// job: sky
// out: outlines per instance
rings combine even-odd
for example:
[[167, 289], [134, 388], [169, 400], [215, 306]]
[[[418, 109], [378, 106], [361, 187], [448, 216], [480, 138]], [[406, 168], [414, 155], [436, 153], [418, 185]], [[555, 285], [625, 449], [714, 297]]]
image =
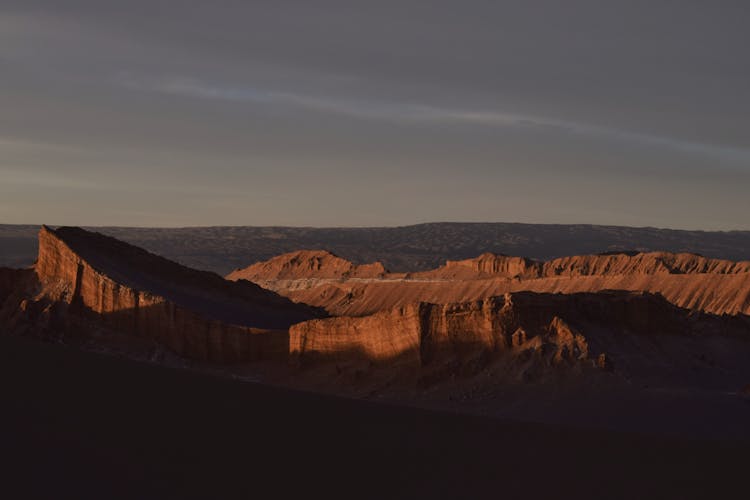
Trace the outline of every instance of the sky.
[[1, 0], [0, 5], [0, 223], [153, 226], [239, 225], [341, 226], [388, 226], [437, 221], [490, 221], [544, 223], [582, 223], [717, 230], [750, 229], [750, 6], [744, 1], [433, 0], [429, 1], [207, 1]]

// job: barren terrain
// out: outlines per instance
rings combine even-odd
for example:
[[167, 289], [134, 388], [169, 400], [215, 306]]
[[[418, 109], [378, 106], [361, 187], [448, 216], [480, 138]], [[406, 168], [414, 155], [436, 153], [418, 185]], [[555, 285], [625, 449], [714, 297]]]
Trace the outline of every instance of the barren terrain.
[[0, 329], [4, 335], [32, 337], [89, 350], [272, 385], [420, 407], [587, 427], [688, 437], [750, 440], [747, 386], [750, 381], [750, 318], [746, 315], [748, 263], [687, 254], [619, 252], [542, 261], [491, 254], [450, 262], [431, 271], [391, 273], [381, 264], [355, 264], [325, 251], [296, 251], [234, 271], [228, 281], [210, 272], [193, 270], [107, 236], [75, 228], [43, 229], [39, 231], [39, 255], [33, 268], [0, 270]]

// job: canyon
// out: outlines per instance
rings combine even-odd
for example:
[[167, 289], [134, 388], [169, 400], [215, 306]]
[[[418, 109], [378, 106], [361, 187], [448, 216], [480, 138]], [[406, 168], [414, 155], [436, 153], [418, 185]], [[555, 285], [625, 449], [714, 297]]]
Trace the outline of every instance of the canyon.
[[[347, 369], [356, 373], [383, 371], [383, 367], [400, 370], [399, 377], [420, 383], [499, 372], [501, 380], [550, 381], [565, 371], [581, 374], [612, 373], [620, 380], [641, 380], [646, 384], [693, 379], [696, 371], [706, 371], [705, 381], [731, 373], [724, 379], [728, 387], [738, 387], [750, 374], [744, 361], [750, 353], [750, 262], [713, 259], [686, 253], [648, 252], [612, 253], [567, 257], [544, 261], [488, 253], [472, 259], [451, 261], [432, 271], [388, 273], [381, 262], [358, 266], [329, 252], [318, 250], [289, 253], [233, 272], [226, 277], [231, 280], [249, 279], [294, 301], [325, 309], [332, 316], [299, 323], [290, 327], [290, 361], [303, 368], [327, 363], [336, 365], [337, 374]], [[360, 269], [377, 269], [375, 274], [356, 273]]]
[[[748, 262], [713, 259], [686, 253], [611, 253], [558, 258], [547, 261], [485, 253], [473, 259], [450, 260], [434, 270], [389, 272], [383, 263], [357, 264], [325, 250], [297, 250], [234, 271], [225, 278], [211, 272], [194, 270], [106, 235], [71, 227], [53, 229], [43, 226], [38, 232], [38, 256], [33, 266], [20, 269], [0, 268], [0, 334], [7, 337], [40, 339], [48, 343], [274, 386], [458, 412], [594, 426], [604, 421], [619, 429], [659, 429], [670, 433], [678, 416], [686, 434], [747, 435], [745, 388], [750, 381], [750, 319], [748, 312]], [[704, 429], [700, 418], [708, 412], [725, 422], [721, 428]], [[668, 404], [670, 408], [651, 413], [651, 404]]]
[[614, 253], [567, 257], [544, 261], [485, 253], [474, 259], [450, 260], [434, 270], [392, 273], [382, 263], [356, 264], [325, 250], [299, 250], [237, 269], [224, 278], [210, 272], [191, 269], [111, 237], [77, 228], [43, 228], [39, 232], [39, 255], [34, 265], [24, 269], [0, 268], [0, 332], [33, 337], [159, 362], [206, 368], [234, 376], [262, 377], [266, 382], [338, 393], [388, 394], [409, 388], [418, 392], [431, 387], [461, 388], [481, 380], [483, 385], [550, 384], [570, 376], [582, 380], [648, 384], [673, 383], [737, 390], [750, 380], [750, 323], [748, 309], [750, 264], [683, 253]]

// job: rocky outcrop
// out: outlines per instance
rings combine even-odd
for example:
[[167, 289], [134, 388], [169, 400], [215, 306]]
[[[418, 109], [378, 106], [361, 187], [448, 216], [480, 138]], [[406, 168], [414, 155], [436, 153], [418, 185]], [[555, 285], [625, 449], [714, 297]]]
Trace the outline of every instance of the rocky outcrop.
[[750, 273], [750, 262], [746, 261], [737, 262], [733, 261], [707, 258], [696, 254], [685, 253], [650, 252], [633, 254], [623, 253], [615, 253], [586, 256], [564, 257], [545, 262], [541, 266], [540, 277], [569, 276], [604, 276], [646, 274], [717, 274], [724, 275]]
[[594, 292], [611, 289], [660, 293], [677, 306], [717, 314], [750, 314], [750, 263], [706, 258], [696, 254], [659, 252], [639, 253], [617, 253], [564, 257], [544, 262], [525, 258], [485, 253], [476, 258], [449, 262], [433, 271], [395, 274], [386, 272], [380, 265], [357, 266], [326, 252], [296, 252], [259, 263], [229, 276], [234, 280], [241, 276], [299, 302], [323, 308], [333, 315], [360, 316], [416, 302], [448, 303], [483, 299], [500, 294], [527, 290], [543, 293], [565, 293]]
[[290, 354], [296, 358], [322, 358], [343, 359], [358, 357], [370, 360], [381, 361], [399, 358], [418, 363], [422, 332], [421, 328], [422, 324], [421, 319], [428, 306], [423, 304], [415, 304], [382, 312], [369, 316], [360, 318], [344, 317], [308, 321], [290, 327]]
[[302, 250], [277, 256], [267, 261], [257, 263], [242, 269], [238, 269], [227, 275], [227, 279], [234, 280], [243, 279], [255, 282], [273, 280], [306, 279], [377, 278], [382, 277], [387, 273], [384, 267], [380, 262], [358, 265], [324, 250]]
[[561, 277], [523, 280], [498, 278], [455, 280], [380, 280], [368, 282], [357, 282], [329, 283], [306, 289], [291, 289], [278, 291], [293, 300], [324, 308], [332, 315], [361, 316], [419, 301], [445, 303], [482, 299], [511, 292], [530, 291], [541, 293], [578, 293], [608, 290], [641, 291], [660, 294], [677, 306], [715, 314], [750, 314], [750, 274], [719, 275], [715, 274], [655, 275], [642, 274], [636, 275]]
[[182, 356], [194, 359], [226, 363], [271, 358], [285, 358], [288, 346], [287, 328], [293, 323], [320, 316], [312, 308], [297, 304], [248, 282], [229, 282], [214, 274], [190, 269], [109, 237], [75, 228], [61, 228], [54, 231], [43, 226], [39, 234], [39, 254], [35, 269], [40, 291], [33, 300], [39, 304], [57, 304], [74, 320], [75, 328], [89, 327], [106, 329], [155, 340]]
[[422, 367], [484, 357], [490, 359], [504, 353], [519, 356], [535, 356], [546, 364], [577, 363], [606, 368], [612, 365], [602, 348], [620, 334], [652, 336], [657, 335], [689, 335], [695, 333], [723, 335], [747, 335], [747, 321], [733, 322], [703, 315], [696, 316], [685, 310], [674, 307], [661, 297], [652, 294], [609, 291], [595, 294], [540, 294], [524, 292], [489, 298], [480, 301], [446, 304], [416, 303], [360, 318], [344, 317], [314, 320], [294, 325], [290, 330], [290, 351], [294, 359], [330, 359], [335, 360], [359, 358], [377, 362], [399, 361]]
[[722, 275], [750, 273], [750, 262], [746, 261], [738, 262], [726, 260], [706, 258], [697, 254], [683, 253], [649, 252], [647, 253], [608, 253], [604, 254], [563, 257], [543, 262], [525, 258], [486, 253], [475, 258], [457, 261], [447, 261], [446, 265], [434, 270], [410, 275], [415, 278], [479, 279], [497, 277], [507, 278], [534, 279], [557, 277], [641, 275], [690, 274], [718, 274]]
[[290, 278], [268, 282], [264, 285], [296, 301], [324, 308], [332, 315], [360, 316], [417, 302], [448, 303], [482, 299], [511, 292], [528, 291], [543, 293], [565, 293], [596, 292], [610, 289], [658, 293], [677, 306], [715, 314], [750, 314], [750, 263], [705, 258], [696, 254], [654, 252], [650, 253], [620, 253], [566, 257], [544, 262], [485, 253], [479, 258], [448, 262], [444, 267], [423, 273], [386, 274], [379, 278], [324, 280]]
[[476, 258], [463, 260], [448, 260], [444, 266], [435, 270], [419, 273], [413, 273], [408, 276], [414, 278], [431, 279], [476, 279], [484, 277], [500, 277], [509, 278], [538, 276], [540, 264], [536, 261], [522, 257], [507, 256], [490, 253], [485, 253]]

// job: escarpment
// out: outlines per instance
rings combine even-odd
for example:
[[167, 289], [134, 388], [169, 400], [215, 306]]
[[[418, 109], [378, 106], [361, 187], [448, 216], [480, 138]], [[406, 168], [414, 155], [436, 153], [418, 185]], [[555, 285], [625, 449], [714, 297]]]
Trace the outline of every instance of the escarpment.
[[[687, 253], [650, 252], [646, 253], [613, 253], [563, 257], [543, 262], [524, 258], [486, 253], [476, 258], [459, 261], [448, 261], [444, 267], [414, 275], [426, 278], [462, 277], [466, 279], [477, 279], [491, 277], [534, 279], [558, 277], [640, 275], [695, 274], [715, 274], [726, 275], [750, 273], [750, 262], [746, 261], [737, 262], [726, 260], [705, 258], [699, 255]], [[455, 273], [459, 269], [465, 273]]]
[[[40, 229], [38, 262], [30, 269], [0, 269], [0, 331], [87, 345], [156, 360], [171, 352], [183, 358], [221, 364], [265, 360], [275, 361], [261, 370], [284, 372], [290, 359], [304, 366], [332, 360], [311, 372], [345, 378], [375, 364], [399, 369], [378, 371], [362, 387], [380, 378], [399, 386], [416, 374], [418, 384], [466, 374], [471, 378], [487, 366], [502, 367], [496, 381], [509, 377], [556, 376], [563, 369], [581, 373], [600, 367], [615, 375], [634, 370], [649, 373], [655, 366], [667, 366], [680, 359], [679, 373], [692, 373], [700, 359], [726, 359], [726, 364], [710, 369], [717, 371], [737, 366], [735, 352], [747, 352], [750, 326], [744, 313], [750, 311], [750, 274], [745, 263], [713, 260], [690, 254], [615, 254], [564, 258], [543, 262], [486, 253], [475, 259], [448, 262], [443, 267], [424, 273], [388, 273], [380, 263], [357, 265], [324, 251], [296, 251], [244, 269], [225, 279], [213, 273], [194, 270], [107, 236], [75, 228]], [[290, 377], [304, 372], [291, 369]]]
[[307, 289], [278, 290], [295, 301], [325, 308], [332, 315], [361, 316], [419, 301], [443, 303], [482, 299], [511, 292], [530, 291], [541, 293], [571, 293], [596, 292], [607, 290], [640, 291], [659, 294], [677, 306], [715, 314], [750, 314], [750, 274], [727, 275], [702, 274], [698, 275], [674, 275], [658, 276], [654, 275], [588, 276], [572, 278], [561, 277], [529, 280], [495, 279], [463, 280], [414, 280], [330, 283]]
[[367, 279], [352, 279], [344, 277], [335, 280], [306, 277], [297, 279], [291, 269], [279, 280], [268, 274], [259, 274], [255, 279], [267, 287], [296, 301], [324, 308], [332, 315], [360, 316], [416, 302], [449, 303], [482, 299], [511, 292], [528, 291], [543, 293], [567, 293], [596, 292], [609, 289], [658, 293], [677, 306], [716, 314], [750, 314], [750, 263], [706, 258], [695, 254], [651, 252], [647, 253], [620, 253], [566, 257], [544, 262], [518, 257], [490, 254], [484, 254], [476, 258], [459, 261], [448, 261], [446, 265], [431, 271], [415, 273], [389, 274]]
[[409, 273], [409, 277], [413, 279], [476, 279], [484, 277], [501, 277], [508, 278], [537, 276], [539, 272], [539, 263], [531, 259], [519, 257], [485, 253], [476, 258], [463, 260], [448, 260], [444, 266], [433, 270], [417, 273]]
[[57, 310], [64, 311], [65, 328], [110, 330], [157, 341], [180, 355], [188, 358], [225, 363], [271, 358], [285, 358], [288, 348], [288, 326], [320, 315], [312, 308], [297, 304], [249, 282], [229, 282], [214, 274], [190, 269], [109, 237], [75, 228], [50, 229], [42, 226], [39, 236], [39, 256], [34, 268], [38, 284], [38, 292], [31, 302], [54, 304]]
[[296, 360], [326, 360], [359, 359], [400, 362], [420, 367], [495, 358], [505, 355], [515, 358], [534, 359], [546, 365], [575, 364], [603, 367], [609, 366], [608, 346], [616, 350], [623, 336], [634, 335], [651, 337], [661, 335], [684, 336], [706, 334], [747, 338], [748, 326], [746, 318], [723, 319], [707, 315], [696, 315], [674, 306], [658, 295], [612, 291], [598, 293], [560, 294], [542, 294], [522, 292], [476, 301], [445, 304], [417, 303], [382, 311], [366, 317], [341, 317], [314, 320], [294, 325], [290, 330], [290, 352]]

